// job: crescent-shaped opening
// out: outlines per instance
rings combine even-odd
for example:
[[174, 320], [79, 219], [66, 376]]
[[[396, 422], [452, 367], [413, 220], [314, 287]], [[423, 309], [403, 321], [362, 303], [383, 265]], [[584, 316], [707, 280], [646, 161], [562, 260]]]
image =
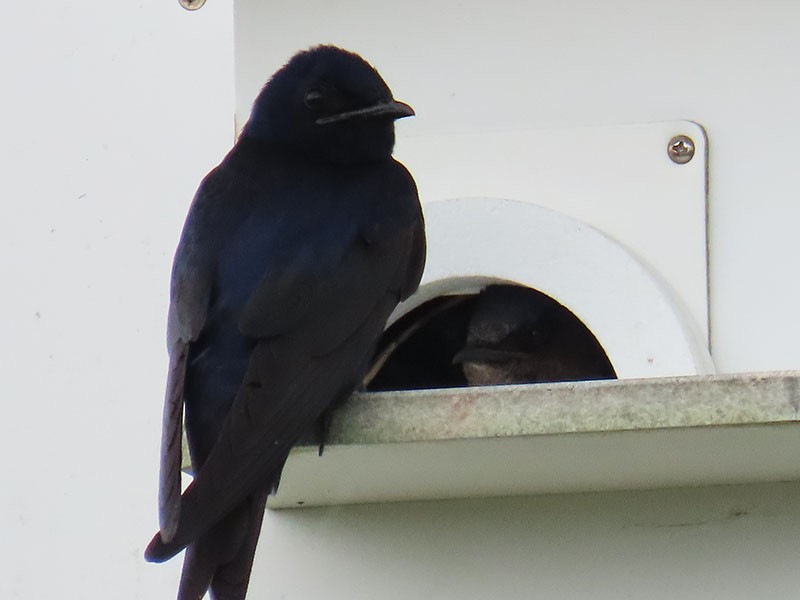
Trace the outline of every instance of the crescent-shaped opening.
[[[469, 319], [483, 291], [499, 285], [514, 285], [528, 291], [530, 305], [547, 305], [566, 332], [555, 336], [548, 356], [537, 356], [550, 367], [529, 371], [526, 381], [555, 381], [617, 377], [624, 379], [714, 373], [714, 367], [701, 329], [668, 285], [649, 266], [609, 236], [569, 216], [527, 202], [490, 198], [459, 198], [425, 205], [428, 261], [420, 289], [395, 311], [368, 377], [372, 382], [367, 389], [404, 389], [465, 385], [464, 360], [453, 361], [470, 332]], [[582, 338], [569, 352], [563, 348], [570, 336]], [[584, 363], [582, 369], [557, 368], [558, 361], [564, 364]], [[521, 380], [509, 376], [507, 382], [500, 378], [495, 383], [517, 383]], [[593, 345], [597, 351], [591, 359], [584, 357]], [[604, 358], [609, 363], [607, 370], [596, 367]]]
[[463, 293], [438, 296], [413, 309], [394, 322], [382, 337], [366, 387], [370, 391], [403, 390], [460, 387], [471, 385], [517, 384], [617, 378], [614, 368], [602, 347], [590, 330], [567, 308], [545, 294], [530, 288], [497, 282], [486, 286], [478, 293]]

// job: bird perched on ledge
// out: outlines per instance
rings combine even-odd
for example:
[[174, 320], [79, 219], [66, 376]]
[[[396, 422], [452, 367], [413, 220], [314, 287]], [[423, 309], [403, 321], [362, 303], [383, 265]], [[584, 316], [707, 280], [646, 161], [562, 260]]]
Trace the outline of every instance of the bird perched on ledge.
[[[328, 45], [298, 53], [270, 79], [255, 101], [251, 115], [232, 151], [203, 179], [189, 211], [173, 265], [167, 338], [170, 360], [164, 414], [159, 498], [160, 528], [144, 552], [148, 561], [163, 562], [187, 547], [178, 595], [179, 600], [200, 599], [208, 589], [216, 600], [244, 599], [268, 493], [276, 486], [291, 446], [331, 408], [345, 400], [359, 383], [392, 309], [418, 287], [425, 259], [425, 236], [416, 187], [408, 171], [392, 158], [395, 120], [415, 114], [407, 104], [396, 101], [380, 75], [358, 55]], [[181, 432], [183, 413], [195, 480], [180, 493]]]

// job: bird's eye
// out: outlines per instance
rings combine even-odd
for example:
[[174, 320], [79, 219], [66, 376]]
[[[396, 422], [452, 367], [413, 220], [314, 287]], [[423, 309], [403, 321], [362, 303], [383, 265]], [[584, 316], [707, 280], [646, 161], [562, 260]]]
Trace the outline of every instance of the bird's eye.
[[306, 92], [304, 99], [305, 106], [314, 111], [318, 111], [322, 109], [325, 101], [325, 96], [322, 90], [318, 88], [313, 88]]

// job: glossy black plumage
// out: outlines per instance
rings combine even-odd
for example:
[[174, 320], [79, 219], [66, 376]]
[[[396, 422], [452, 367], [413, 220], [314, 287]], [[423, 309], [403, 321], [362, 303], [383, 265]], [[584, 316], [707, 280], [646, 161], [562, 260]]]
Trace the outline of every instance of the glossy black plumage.
[[[359, 382], [392, 309], [417, 288], [426, 255], [423, 225], [415, 184], [405, 168], [390, 157], [394, 142], [394, 120], [414, 113], [407, 105], [396, 102], [378, 73], [357, 55], [326, 45], [297, 55], [271, 78], [257, 99], [250, 119], [234, 148], [202, 182], [189, 213], [174, 262], [168, 332], [170, 370], [164, 416], [160, 502], [161, 529], [145, 551], [148, 561], [165, 561], [188, 545], [178, 598], [200, 598], [209, 587], [215, 600], [244, 598], [267, 494], [277, 482], [289, 449], [331, 406], [346, 399]], [[179, 492], [180, 420], [183, 407], [195, 479], [181, 497]]]

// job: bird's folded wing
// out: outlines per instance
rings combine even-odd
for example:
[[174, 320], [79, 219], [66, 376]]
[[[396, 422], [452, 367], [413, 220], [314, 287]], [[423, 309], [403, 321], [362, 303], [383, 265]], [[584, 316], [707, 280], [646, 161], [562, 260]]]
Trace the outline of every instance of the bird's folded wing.
[[169, 541], [174, 535], [178, 525], [180, 510], [181, 484], [183, 403], [184, 386], [189, 346], [186, 342], [178, 341], [171, 350], [164, 409], [162, 427], [160, 479], [159, 484], [159, 521], [162, 539]]
[[[159, 544], [156, 538], [148, 550], [151, 560], [164, 560], [195, 539], [252, 492], [278, 475], [291, 446], [335, 397], [349, 394], [356, 385], [388, 316], [400, 298], [401, 291], [409, 277], [410, 249], [420, 224], [411, 221], [406, 228], [396, 228], [377, 243], [368, 243], [356, 236], [339, 256], [339, 264], [324, 276], [307, 277], [299, 270], [294, 278], [266, 279], [260, 284], [274, 293], [266, 294], [261, 288], [254, 293], [264, 301], [263, 306], [253, 301], [240, 322], [244, 334], [264, 338], [254, 349], [242, 384], [213, 450], [183, 497], [179, 524], [172, 542]], [[299, 288], [310, 294], [304, 303], [294, 303]], [[272, 319], [283, 314], [282, 327], [273, 326]]]
[[159, 481], [159, 523], [162, 539], [169, 541], [174, 536], [179, 521], [181, 502], [181, 480], [184, 391], [190, 346], [191, 342], [197, 339], [206, 321], [211, 285], [210, 269], [183, 239], [177, 253], [174, 267], [167, 330], [168, 349], [170, 354], [162, 424], [161, 455]]
[[[415, 240], [416, 228], [396, 229], [378, 242], [370, 242], [358, 235], [345, 247], [336, 251], [329, 248], [318, 252], [320, 264], [310, 268], [306, 261], [294, 261], [266, 275], [250, 298], [239, 320], [240, 331], [248, 337], [262, 339], [280, 336], [290, 337], [311, 355], [325, 354], [338, 346], [359, 326], [375, 304], [388, 292], [396, 293], [398, 302], [409, 286], [407, 272], [414, 261], [409, 256], [409, 249]], [[415, 274], [413, 287], [419, 282]]]

